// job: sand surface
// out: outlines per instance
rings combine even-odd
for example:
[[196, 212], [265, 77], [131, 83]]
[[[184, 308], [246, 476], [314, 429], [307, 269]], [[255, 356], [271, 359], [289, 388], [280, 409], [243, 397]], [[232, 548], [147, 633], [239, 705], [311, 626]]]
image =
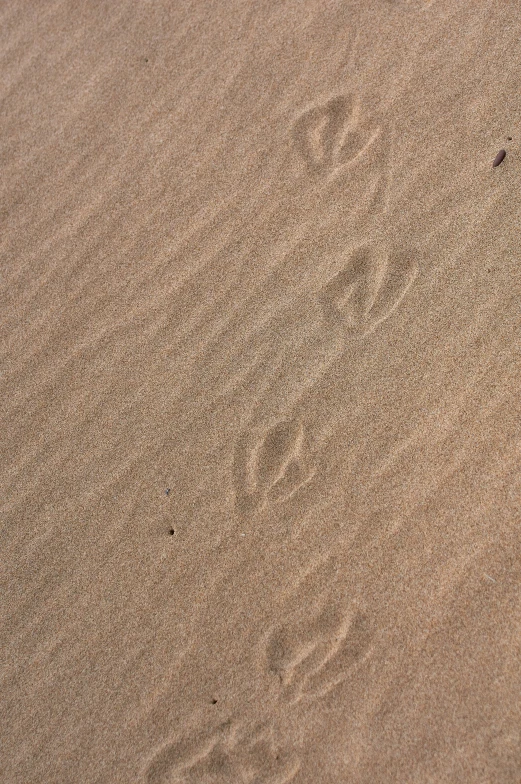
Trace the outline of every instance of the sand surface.
[[[521, 4], [507, 0], [196, 0], [3, 0], [0, 5], [1, 214], [0, 782], [10, 784], [516, 784], [521, 781], [521, 198]], [[508, 153], [500, 166], [491, 166], [501, 148]]]

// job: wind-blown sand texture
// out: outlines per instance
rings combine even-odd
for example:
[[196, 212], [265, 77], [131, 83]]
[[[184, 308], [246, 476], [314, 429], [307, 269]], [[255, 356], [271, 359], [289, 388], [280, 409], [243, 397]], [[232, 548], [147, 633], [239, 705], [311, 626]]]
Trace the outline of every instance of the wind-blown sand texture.
[[1, 541], [0, 782], [10, 784], [515, 784], [521, 782], [521, 351], [521, 5], [507, 0], [328, 0], [185, 2], [178, 0], [5, 0], [0, 4], [1, 128]]

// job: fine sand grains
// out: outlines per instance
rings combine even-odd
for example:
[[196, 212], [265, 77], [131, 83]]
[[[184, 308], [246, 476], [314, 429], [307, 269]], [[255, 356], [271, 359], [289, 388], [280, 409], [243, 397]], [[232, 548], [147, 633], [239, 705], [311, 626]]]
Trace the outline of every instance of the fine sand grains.
[[1, 423], [0, 783], [13, 784], [518, 784], [521, 775], [520, 428], [520, 226], [521, 7], [492, 0], [382, 0], [221, 2], [13, 0], [0, 4], [0, 61], [2, 113], [0, 205]]

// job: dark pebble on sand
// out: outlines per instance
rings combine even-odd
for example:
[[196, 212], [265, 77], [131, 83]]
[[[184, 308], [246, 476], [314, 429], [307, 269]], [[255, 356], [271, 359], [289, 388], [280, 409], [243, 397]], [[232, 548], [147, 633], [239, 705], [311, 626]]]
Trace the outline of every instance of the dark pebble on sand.
[[503, 149], [498, 152], [493, 162], [493, 167], [496, 167], [500, 165], [504, 159], [506, 155], [506, 150]]

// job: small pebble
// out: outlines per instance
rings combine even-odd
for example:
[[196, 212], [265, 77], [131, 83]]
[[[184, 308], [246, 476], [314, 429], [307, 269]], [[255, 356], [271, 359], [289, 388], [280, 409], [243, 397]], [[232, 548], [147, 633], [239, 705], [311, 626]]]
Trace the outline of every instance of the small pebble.
[[506, 150], [503, 149], [498, 152], [493, 162], [493, 167], [496, 167], [500, 165], [504, 159], [506, 155]]

